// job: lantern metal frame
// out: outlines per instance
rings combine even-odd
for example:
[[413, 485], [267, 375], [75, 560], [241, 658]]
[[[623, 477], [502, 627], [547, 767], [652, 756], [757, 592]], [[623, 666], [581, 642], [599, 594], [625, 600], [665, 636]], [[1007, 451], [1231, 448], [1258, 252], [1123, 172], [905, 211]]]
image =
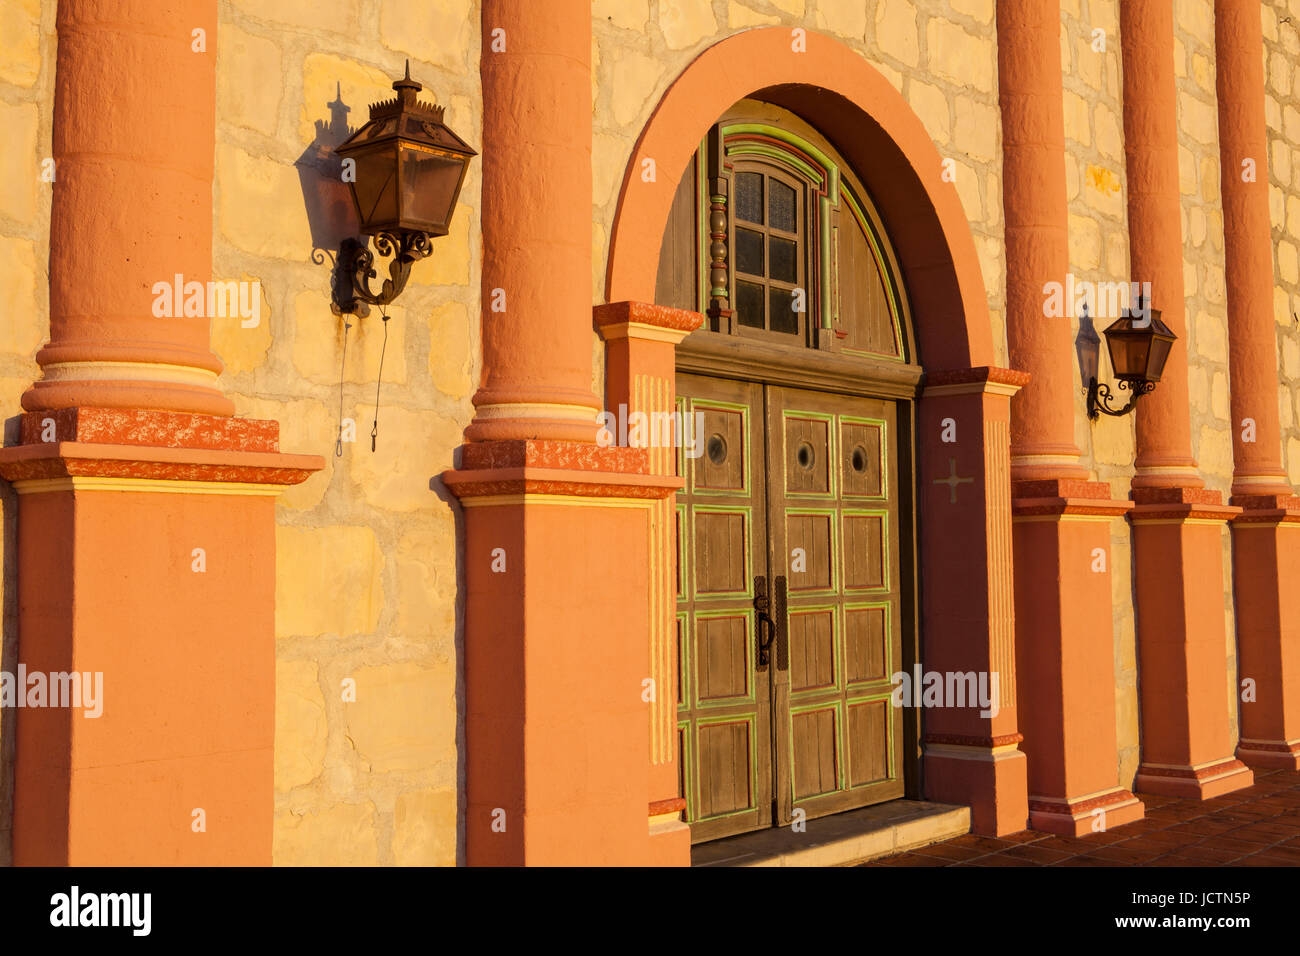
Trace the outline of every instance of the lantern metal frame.
[[[355, 179], [348, 183], [363, 235], [374, 237], [374, 250], [366, 238], [346, 238], [341, 242], [333, 279], [333, 299], [337, 312], [365, 314], [366, 304], [384, 306], [396, 299], [406, 287], [414, 263], [431, 255], [433, 238], [447, 235], [470, 159], [478, 153], [443, 123], [444, 108], [418, 99], [422, 85], [411, 79], [408, 59], [404, 78], [393, 82], [396, 98], [370, 105], [370, 120], [334, 151], [343, 160], [384, 152], [391, 153], [396, 204], [395, 217], [370, 222], [358, 196]], [[403, 148], [459, 161], [459, 176], [451, 193], [444, 218], [439, 221], [411, 216], [405, 207], [407, 186], [400, 154]], [[376, 292], [370, 282], [377, 277], [375, 254], [389, 259], [388, 276]]]
[[1123, 332], [1132, 331], [1134, 319], [1139, 315], [1149, 316], [1145, 325], [1137, 328], [1148, 332], [1152, 341], [1158, 338], [1167, 340], [1170, 346], [1153, 377], [1148, 376], [1152, 370], [1150, 362], [1150, 344], [1148, 344], [1147, 364], [1142, 375], [1116, 374], [1116, 389], [1131, 392], [1128, 401], [1121, 407], [1112, 407], [1111, 400], [1116, 397], [1109, 384], [1099, 382], [1095, 376], [1091, 377], [1087, 389], [1087, 412], [1089, 419], [1095, 421], [1103, 414], [1113, 417], [1122, 417], [1133, 411], [1139, 399], [1154, 390], [1160, 378], [1177, 337], [1160, 319], [1161, 313], [1139, 298], [1134, 308], [1127, 312], [1103, 332], [1107, 342], [1107, 352], [1114, 368], [1114, 355], [1111, 349], [1111, 333], [1124, 324]]

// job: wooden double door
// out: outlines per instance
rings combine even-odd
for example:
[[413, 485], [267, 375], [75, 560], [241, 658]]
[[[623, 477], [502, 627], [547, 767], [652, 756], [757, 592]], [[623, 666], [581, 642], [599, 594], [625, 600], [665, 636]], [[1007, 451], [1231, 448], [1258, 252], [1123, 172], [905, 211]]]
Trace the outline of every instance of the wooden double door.
[[679, 409], [696, 425], [694, 447], [683, 451], [677, 513], [680, 781], [695, 842], [833, 813], [903, 796], [902, 712], [891, 707], [891, 676], [901, 665], [899, 528], [895, 406], [890, 402], [747, 382], [678, 374]]

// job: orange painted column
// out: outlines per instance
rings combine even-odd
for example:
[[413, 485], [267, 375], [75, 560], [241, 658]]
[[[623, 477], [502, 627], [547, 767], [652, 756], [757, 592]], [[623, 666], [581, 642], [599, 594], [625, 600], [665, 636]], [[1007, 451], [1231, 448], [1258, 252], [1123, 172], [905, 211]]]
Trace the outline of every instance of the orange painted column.
[[1291, 584], [1300, 568], [1300, 499], [1295, 497], [1281, 465], [1270, 214], [1269, 210], [1262, 32], [1256, 5], [1215, 1], [1216, 59], [1229, 326], [1232, 430], [1235, 462], [1231, 504], [1245, 508], [1232, 524], [1240, 677], [1255, 684], [1240, 694], [1241, 739], [1236, 756], [1252, 766], [1300, 769], [1300, 687], [1285, 678], [1300, 669], [1300, 596]]
[[651, 468], [650, 449], [598, 446], [598, 401], [592, 392], [590, 6], [580, 0], [541, 4], [520, 0], [485, 0], [482, 8], [484, 131], [483, 379], [457, 469], [442, 477], [465, 511], [466, 854], [469, 865], [687, 864], [687, 839], [655, 839], [647, 810], [652, 754], [644, 693], [654, 615], [664, 613], [651, 542], [664, 537], [662, 504], [681, 482]]
[[[575, 0], [541, 4], [528, 0], [485, 0], [482, 11], [483, 39], [480, 70], [483, 90], [482, 225], [484, 240], [482, 279], [483, 380], [473, 399], [477, 414], [465, 434], [470, 441], [530, 438], [592, 441], [598, 401], [592, 390], [591, 329], [588, 320], [591, 297], [591, 181], [590, 4]], [[554, 314], [576, 321], [552, 322]]]
[[[13, 856], [17, 865], [263, 865], [271, 863], [274, 729], [275, 495], [324, 466], [320, 457], [280, 454], [277, 423], [234, 419], [216, 383], [220, 364], [209, 352], [207, 316], [155, 316], [153, 285], [207, 281], [210, 271], [217, 6], [209, 0], [179, 0], [160, 18], [156, 5], [135, 1], [112, 6], [71, 0], [59, 3], [50, 269], [51, 337], [38, 356], [43, 375], [24, 396], [20, 443], [0, 451], [0, 473], [18, 492], [19, 671], [27, 676], [23, 703], [4, 715], [15, 720]], [[208, 53], [192, 52], [195, 29], [204, 30]]]
[[920, 545], [927, 574], [921, 592], [922, 673], [950, 674], [986, 674], [990, 707], [978, 704], [929, 708], [923, 714], [924, 788], [926, 799], [970, 805], [973, 831], [1001, 835], [1024, 830], [1028, 824], [1027, 761], [1022, 749], [1017, 684], [1010, 476], [1010, 398], [1027, 382], [1027, 374], [993, 367], [929, 372], [918, 411]]
[[[208, 316], [154, 315], [154, 283], [207, 283], [211, 274], [211, 195], [215, 142], [216, 5], [210, 0], [180, 0], [162, 17], [154, 3], [132, 0], [110, 7], [82, 0], [59, 4], [53, 146], [56, 174], [50, 225], [50, 340], [36, 356], [44, 375], [22, 397], [25, 410], [88, 406], [155, 409], [231, 415], [235, 408], [216, 386], [222, 363], [210, 352]], [[207, 53], [192, 52], [192, 30], [205, 30]]]
[[1002, 111], [1007, 259], [1007, 325], [1011, 364], [1031, 377], [1011, 401], [1011, 462], [1019, 709], [1028, 763], [1029, 817], [1032, 828], [1074, 835], [1143, 818], [1143, 804], [1117, 783], [1113, 646], [1113, 621], [1108, 561], [1110, 521], [1132, 506], [1112, 500], [1108, 484], [1089, 481], [1072, 437], [1080, 404], [1074, 382], [1074, 353], [1070, 316], [1047, 316], [1044, 289], [1052, 282], [1069, 289], [1064, 124], [1059, 38], [1060, 5], [1052, 0], [1013, 0], [997, 6], [1000, 102]]
[[[677, 729], [679, 636], [676, 615], [677, 589], [676, 496], [653, 502], [650, 550], [651, 617], [648, 638], [647, 672], [654, 691], [648, 705], [650, 752], [648, 811], [651, 839], [651, 863], [676, 863], [689, 856], [689, 828], [680, 817], [687, 803], [680, 791], [678, 734]], [[622, 302], [595, 307], [595, 324], [606, 344], [606, 408], [616, 421], [629, 421], [630, 415], [671, 416], [676, 412], [675, 375], [675, 345], [705, 321], [702, 314], [638, 302]], [[670, 434], [649, 449], [649, 472], [670, 478], [678, 474], [679, 447], [696, 439], [687, 423], [675, 420]], [[615, 435], [607, 435], [605, 441], [617, 440]]]
[[1153, 305], [1180, 341], [1175, 344], [1158, 387], [1137, 403], [1137, 453], [1132, 512], [1142, 727], [1142, 759], [1135, 784], [1137, 790], [1205, 799], [1252, 784], [1253, 773], [1232, 756], [1225, 650], [1226, 639], [1221, 529], [1241, 509], [1222, 506], [1220, 494], [1204, 488], [1191, 454], [1178, 171], [1172, 6], [1164, 0], [1130, 0], [1121, 5], [1124, 111], [1132, 281], [1151, 283]]

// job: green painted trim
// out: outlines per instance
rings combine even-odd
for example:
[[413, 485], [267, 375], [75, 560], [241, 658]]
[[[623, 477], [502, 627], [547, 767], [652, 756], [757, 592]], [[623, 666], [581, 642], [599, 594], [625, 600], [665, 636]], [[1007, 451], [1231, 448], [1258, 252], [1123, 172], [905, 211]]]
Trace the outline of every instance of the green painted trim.
[[[887, 739], [889, 743], [887, 750], [887, 777], [883, 780], [874, 780], [861, 784], [851, 785], [845, 789], [859, 789], [885, 782], [897, 781], [897, 768], [895, 764], [895, 749], [893, 743], [896, 730], [895, 719], [895, 708], [889, 705], [886, 709], [887, 725]], [[882, 695], [867, 695], [845, 699], [846, 717], [848, 708], [856, 704], [883, 700], [888, 701], [892, 696], [892, 692]], [[851, 753], [846, 753], [846, 763], [851, 762], [852, 757]]]
[[[862, 509], [844, 508], [840, 510], [841, 525], [847, 518], [865, 516], [882, 518], [882, 561], [883, 583], [880, 587], [844, 589], [846, 597], [850, 594], [868, 594], [892, 591], [890, 568], [890, 546], [891, 529], [888, 509]], [[848, 540], [841, 526], [841, 540]], [[841, 553], [841, 561], [845, 557]]]
[[832, 330], [832, 306], [831, 219], [831, 201], [827, 196], [821, 196], [820, 225], [821, 229], [819, 262], [820, 266], [820, 293], [821, 329]]
[[888, 422], [882, 419], [842, 415], [839, 416], [841, 427], [840, 439], [843, 443], [843, 425], [847, 423], [878, 426], [881, 434], [881, 487], [882, 491], [880, 495], [866, 495], [845, 491], [841, 492], [841, 498], [849, 495], [849, 500], [888, 500], [890, 488], [889, 475], [889, 433]]
[[688, 719], [678, 721], [677, 728], [678, 732], [685, 731], [681, 736], [681, 750], [679, 758], [682, 762], [684, 797], [687, 803], [685, 818], [689, 823], [694, 821], [697, 804], [695, 790], [695, 747], [693, 722]]
[[678, 554], [678, 564], [681, 587], [677, 592], [678, 605], [689, 602], [691, 575], [688, 541], [690, 534], [688, 506], [684, 503], [678, 503], [675, 509], [675, 514], [679, 516], [681, 532], [677, 537], [676, 547]]
[[896, 350], [896, 354], [877, 353], [859, 349], [842, 349], [845, 353], [878, 356], [906, 364], [901, 335], [901, 309], [899, 304], [895, 278], [886, 263], [880, 248], [879, 239], [855, 196], [846, 185], [841, 184], [841, 193], [852, 213], [854, 218], [866, 237], [879, 273], [884, 283]]
[[[744, 438], [744, 453], [742, 459], [742, 482], [741, 489], [720, 489], [698, 488], [695, 484], [695, 469], [691, 467], [688, 479], [689, 493], [693, 496], [704, 496], [742, 498], [752, 498], [753, 492], [751, 463], [752, 437], [751, 406], [709, 399], [701, 399], [692, 397], [690, 409], [692, 413], [698, 408], [741, 412], [741, 425]], [[678, 450], [679, 459], [685, 463], [684, 448]]]
[[[756, 798], [757, 794], [757, 758], [756, 735], [757, 714], [747, 716], [719, 717], [695, 720], [695, 731], [697, 735], [701, 727], [727, 723], [745, 723], [748, 729], [749, 739], [749, 790], [751, 797], [751, 803], [749, 807], [739, 810], [707, 817], [696, 817], [690, 822], [719, 820], [755, 812], [761, 807]], [[698, 751], [698, 742], [695, 749]]]
[[677, 711], [689, 709], [690, 695], [690, 679], [692, 663], [690, 633], [690, 614], [686, 611], [678, 611], [675, 615], [676, 638], [679, 634], [680, 650], [677, 655], [679, 668], [677, 694]]
[[827, 195], [838, 196], [840, 183], [840, 172], [836, 163], [816, 146], [791, 131], [759, 123], [742, 123], [723, 127], [722, 134], [724, 143], [727, 136], [733, 134], [754, 133], [767, 136], [795, 147], [815, 159], [827, 173]]
[[699, 653], [692, 653], [692, 708], [696, 711], [737, 706], [742, 703], [757, 704], [757, 690], [756, 669], [751, 638], [755, 631], [755, 612], [752, 605], [729, 610], [717, 609], [693, 612], [689, 628], [689, 642], [693, 647], [696, 637], [695, 625], [699, 622], [716, 619], [744, 617], [745, 621], [745, 639], [744, 644], [746, 692], [740, 695], [704, 700], [699, 695], [699, 680], [696, 671], [700, 658]]
[[839, 437], [836, 427], [837, 414], [806, 411], [788, 408], [782, 410], [782, 432], [780, 436], [783, 451], [787, 434], [786, 421], [792, 418], [826, 422], [827, 427], [828, 480], [829, 492], [790, 492], [788, 481], [788, 473], [783, 459], [781, 472], [784, 492], [787, 499], [802, 500], [834, 500], [839, 498], [838, 468], [834, 466], [838, 459]]
[[[793, 634], [790, 628], [792, 618], [797, 614], [831, 611], [833, 680], [831, 684], [802, 690], [795, 690], [792, 677], [789, 691], [791, 699], [812, 694], [843, 693], [845, 673], [838, 649], [843, 642], [844, 631], [839, 620], [839, 601], [823, 604], [802, 605], [791, 607], [787, 601], [787, 612], [786, 631], [787, 635]], [[793, 648], [793, 641], [787, 636], [788, 645]]]
[[[789, 739], [791, 803], [792, 809], [796, 807], [798, 799], [811, 800], [845, 790], [845, 769], [846, 755], [843, 736], [843, 698], [836, 700], [790, 708], [788, 712], [787, 729]], [[835, 739], [834, 751], [836, 788], [832, 790], [796, 797], [794, 790], [796, 775], [796, 752], [793, 739], [793, 724], [796, 715], [819, 710], [830, 710], [834, 713]]]
[[787, 151], [762, 143], [742, 142], [726, 148], [728, 157], [737, 156], [759, 156], [776, 161], [790, 167], [815, 184], [824, 185], [828, 179], [824, 170], [820, 170]]
[[[882, 601], [853, 602], [845, 601], [840, 606], [845, 618], [843, 634], [844, 638], [843, 643], [845, 655], [844, 670], [846, 687], [889, 681], [894, 671], [892, 632], [893, 628], [894, 602], [890, 600]], [[885, 610], [885, 676], [880, 679], [863, 678], [859, 679], [849, 679], [847, 675], [847, 613], [851, 611], [867, 610], [881, 608]]]
[[[841, 591], [843, 570], [842, 563], [842, 531], [838, 517], [839, 509], [834, 507], [826, 508], [800, 507], [786, 508], [783, 516], [786, 546], [790, 546], [789, 518], [800, 516], [827, 517], [831, 538], [829, 546], [832, 557], [830, 565], [830, 584], [826, 587], [799, 589], [797, 597], [817, 597], [829, 594], [837, 594]], [[790, 600], [795, 597], [795, 589], [791, 586], [789, 590]], [[783, 557], [783, 564], [788, 565], [789, 555]], [[788, 580], [792, 580], [792, 572], [787, 575]], [[834, 556], [839, 556], [841, 560], [837, 562]]]
[[702, 597], [711, 600], [753, 598], [753, 562], [754, 530], [753, 507], [741, 505], [711, 505], [691, 504], [692, 513], [688, 516], [692, 522], [691, 529], [692, 544], [695, 542], [694, 515], [699, 513], [712, 514], [742, 514], [745, 519], [745, 570], [743, 591], [696, 591], [696, 581], [693, 575], [691, 581], [691, 590], [692, 600], [698, 600]]

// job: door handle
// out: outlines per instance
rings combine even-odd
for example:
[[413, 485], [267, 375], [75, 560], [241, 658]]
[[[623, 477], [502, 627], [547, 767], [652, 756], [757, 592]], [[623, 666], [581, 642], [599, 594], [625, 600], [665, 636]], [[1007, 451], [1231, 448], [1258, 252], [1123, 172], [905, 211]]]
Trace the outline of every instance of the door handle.
[[756, 614], [757, 665], [759, 668], [766, 667], [769, 662], [769, 650], [775, 636], [776, 625], [769, 613], [770, 604], [768, 595], [767, 580], [765, 576], [754, 576], [754, 606]]
[[778, 660], [777, 665], [779, 669], [784, 670], [788, 668], [787, 624], [788, 620], [787, 605], [787, 577], [779, 574], [775, 579], [775, 588], [772, 596], [773, 602], [773, 615], [769, 620], [774, 622], [773, 628]]

